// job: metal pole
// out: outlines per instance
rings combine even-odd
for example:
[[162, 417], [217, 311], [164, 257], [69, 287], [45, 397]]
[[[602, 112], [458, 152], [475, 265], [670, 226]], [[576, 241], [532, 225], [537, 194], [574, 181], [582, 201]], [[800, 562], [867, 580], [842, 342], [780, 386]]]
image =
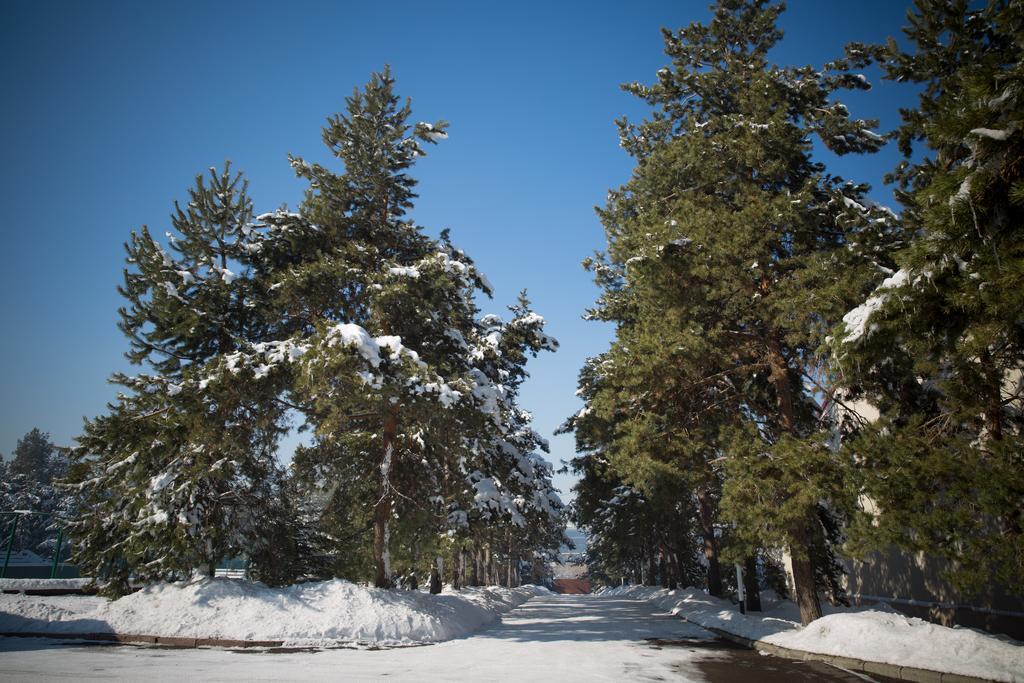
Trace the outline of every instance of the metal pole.
[[737, 593], [739, 600], [739, 605], [741, 614], [745, 614], [745, 588], [743, 578], [743, 567], [739, 564], [735, 565], [737, 588]]
[[62, 543], [63, 532], [63, 528], [59, 528], [56, 547], [54, 555], [50, 578], [53, 579], [57, 578], [58, 565]]
[[2, 570], [0, 573], [0, 578], [5, 578], [8, 567], [18, 524], [20, 517], [20, 513], [14, 513], [13, 522], [10, 534], [8, 538], [4, 563]]

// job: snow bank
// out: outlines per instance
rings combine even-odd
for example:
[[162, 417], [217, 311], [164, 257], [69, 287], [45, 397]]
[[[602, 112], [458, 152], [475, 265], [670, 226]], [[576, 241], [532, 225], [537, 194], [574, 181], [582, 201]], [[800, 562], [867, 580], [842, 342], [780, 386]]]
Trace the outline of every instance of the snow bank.
[[798, 628], [800, 623], [798, 610], [794, 604], [788, 601], [778, 601], [769, 593], [764, 601], [766, 610], [758, 617], [741, 614], [734, 603], [708, 595], [700, 589], [692, 588], [669, 591], [659, 588], [640, 586], [629, 586], [603, 591], [603, 595], [613, 595], [649, 601], [668, 612], [681, 615], [688, 620], [703, 626], [720, 629], [751, 640], [761, 640], [778, 633]]
[[992, 680], [1013, 682], [1024, 681], [1024, 644], [1008, 639], [1002, 639], [971, 629], [946, 627], [886, 610], [869, 609], [861, 611], [827, 615], [803, 628], [769, 637], [765, 641], [785, 647], [824, 654], [837, 655], [937, 671], [984, 677]]
[[753, 640], [759, 640], [790, 649], [984, 678], [1015, 683], [1024, 683], [1024, 644], [1008, 638], [988, 634], [972, 629], [940, 626], [920, 619], [904, 616], [885, 605], [853, 608], [823, 606], [826, 615], [805, 627], [800, 626], [798, 607], [790, 601], [775, 599], [772, 593], [762, 594], [765, 611], [758, 614], [741, 615], [736, 605], [710, 596], [696, 588], [672, 591], [648, 587], [636, 586], [610, 589], [602, 594], [643, 599], [699, 625], [718, 629]]
[[363, 587], [339, 579], [272, 589], [258, 583], [225, 579], [202, 579], [185, 582], [154, 585], [114, 601], [98, 597], [0, 595], [0, 632], [105, 633], [242, 640], [280, 640], [289, 645], [327, 645], [345, 642], [391, 645], [440, 641], [460, 637], [496, 620], [498, 616], [538, 594], [533, 586], [514, 589], [487, 587], [437, 595], [416, 591], [390, 591]]

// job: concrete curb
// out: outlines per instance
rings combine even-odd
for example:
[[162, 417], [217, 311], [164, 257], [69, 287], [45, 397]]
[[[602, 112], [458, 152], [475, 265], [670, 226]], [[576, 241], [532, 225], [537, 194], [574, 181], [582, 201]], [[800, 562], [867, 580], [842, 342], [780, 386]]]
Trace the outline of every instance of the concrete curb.
[[55, 596], [78, 595], [95, 595], [97, 590], [88, 590], [84, 588], [32, 588], [28, 589], [4, 589], [0, 591], [4, 594], [21, 594], [33, 596]]
[[215, 647], [230, 648], [270, 648], [283, 647], [285, 641], [255, 640], [242, 640], [207, 638], [173, 637], [165, 636], [101, 633], [60, 633], [38, 632], [0, 632], [1, 637], [42, 638], [66, 640], [80, 640], [130, 644], [145, 644], [179, 648]]
[[318, 650], [337, 649], [388, 650], [430, 646], [437, 643], [431, 641], [387, 644], [359, 641], [334, 641], [330, 644], [309, 644], [295, 643], [287, 646], [283, 640], [238, 640], [234, 639], [181, 637], [106, 633], [63, 633], [20, 631], [18, 632], [0, 632], [0, 637], [25, 638], [40, 638], [71, 641], [76, 640], [94, 641], [138, 645], [155, 645], [164, 647], [188, 649], [206, 647], [229, 648], [282, 648], [286, 650]]
[[921, 683], [986, 683], [989, 679], [870, 661], [848, 657], [815, 653], [807, 651], [787, 648], [759, 640], [755, 641], [714, 627], [709, 627], [688, 619], [680, 614], [676, 614], [683, 620], [709, 631], [726, 640], [763, 653], [793, 660], [804, 661], [820, 661], [850, 671], [881, 675], [896, 679]]

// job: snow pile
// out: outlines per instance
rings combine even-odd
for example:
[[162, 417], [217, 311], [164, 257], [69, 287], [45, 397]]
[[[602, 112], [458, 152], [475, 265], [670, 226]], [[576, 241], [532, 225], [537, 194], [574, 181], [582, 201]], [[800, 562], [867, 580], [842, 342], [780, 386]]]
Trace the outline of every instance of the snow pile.
[[827, 615], [813, 622], [803, 629], [778, 634], [764, 640], [784, 647], [831, 655], [837, 655], [963, 675], [979, 676], [998, 681], [1024, 681], [1024, 644], [1008, 639], [1004, 640], [972, 629], [946, 627], [891, 611], [870, 609], [861, 611]]
[[0, 595], [0, 632], [111, 633], [176, 637], [283, 641], [287, 644], [311, 646], [351, 642], [393, 645], [440, 641], [460, 637], [482, 627], [537, 594], [534, 586], [512, 589], [489, 587], [435, 595], [418, 591], [392, 591], [362, 587], [339, 579], [272, 589], [255, 582], [206, 578], [187, 582], [154, 585], [114, 601], [97, 597]]
[[716, 628], [752, 640], [762, 640], [772, 635], [800, 627], [799, 612], [793, 602], [772, 600], [770, 593], [764, 605], [767, 609], [758, 616], [742, 615], [737, 606], [729, 601], [711, 596], [700, 589], [692, 588], [669, 591], [659, 588], [640, 586], [628, 586], [604, 591], [603, 595], [618, 596], [646, 600], [671, 613], [682, 615], [688, 620], [705, 627]]
[[791, 649], [1009, 682], [1024, 682], [1024, 643], [966, 628], [940, 626], [920, 619], [905, 616], [886, 606], [846, 608], [823, 605], [826, 615], [805, 627], [800, 626], [799, 611], [794, 602], [774, 599], [772, 592], [763, 593], [765, 612], [742, 615], [735, 604], [708, 595], [699, 589], [691, 588], [673, 591], [650, 587], [633, 586], [607, 590], [602, 594], [643, 599], [701, 626], [719, 629], [740, 636]]
[[400, 336], [386, 335], [374, 337], [361, 326], [351, 323], [343, 323], [337, 325], [329, 330], [327, 335], [328, 345], [337, 345], [353, 347], [373, 368], [378, 368], [382, 364], [381, 350], [387, 351], [387, 357], [396, 361], [403, 354], [409, 355], [420, 367], [425, 367], [417, 353], [403, 345]]

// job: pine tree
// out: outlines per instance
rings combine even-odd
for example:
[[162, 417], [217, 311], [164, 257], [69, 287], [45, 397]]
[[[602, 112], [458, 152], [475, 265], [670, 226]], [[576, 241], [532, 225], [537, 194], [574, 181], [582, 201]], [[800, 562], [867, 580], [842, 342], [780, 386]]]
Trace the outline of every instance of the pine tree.
[[59, 462], [56, 455], [54, 446], [50, 440], [49, 435], [42, 432], [37, 428], [33, 428], [18, 441], [8, 468], [8, 473], [12, 476], [24, 475], [39, 483], [48, 484], [53, 480], [55, 468], [59, 468]]
[[[64, 520], [75, 511], [75, 499], [56, 484], [67, 470], [67, 458], [52, 443], [48, 434], [34, 427], [18, 441], [10, 463], [0, 463], [0, 512], [28, 511], [44, 514], [19, 515], [13, 548], [26, 549], [47, 556], [54, 552], [58, 530], [64, 525]], [[14, 520], [4, 517], [5, 526]]]
[[70, 482], [83, 498], [82, 513], [72, 527], [77, 543], [76, 562], [114, 593], [125, 591], [129, 574], [140, 580], [186, 577], [195, 570], [209, 576], [222, 558], [259, 554], [273, 524], [280, 473], [275, 457], [276, 441], [283, 431], [284, 408], [275, 401], [283, 374], [267, 364], [253, 368], [241, 367], [240, 358], [287, 356], [286, 348], [263, 341], [268, 328], [249, 266], [261, 240], [251, 225], [252, 212], [244, 181], [226, 165], [222, 171], [210, 170], [209, 180], [199, 175], [185, 207], [175, 206], [169, 252], [144, 228], [126, 243], [128, 265], [120, 291], [128, 303], [120, 309], [120, 327], [131, 343], [128, 359], [153, 371], [133, 376], [116, 373], [111, 380], [126, 389], [106, 414], [88, 422], [73, 454]]
[[[344, 167], [343, 174], [293, 158], [296, 172], [311, 184], [299, 214], [281, 211], [259, 217], [270, 229], [260, 254], [262, 274], [276, 294], [275, 305], [285, 312], [277, 334], [290, 334], [287, 344], [301, 354], [292, 397], [316, 433], [314, 446], [297, 457], [296, 471], [307, 487], [322, 491], [323, 517], [332, 529], [322, 541], [346, 537], [363, 550], [362, 536], [342, 533], [343, 527], [372, 528], [372, 551], [346, 554], [344, 570], [360, 572], [370, 563], [375, 586], [392, 586], [392, 560], [414, 566], [444, 546], [437, 536], [447, 531], [458, 535], [470, 524], [474, 504], [485, 490], [494, 493], [481, 512], [487, 540], [499, 533], [491, 528], [497, 521], [522, 517], [506, 475], [511, 451], [524, 458], [538, 444], [515, 403], [515, 388], [522, 379], [526, 353], [555, 346], [542, 332], [543, 320], [526, 309], [509, 324], [478, 315], [474, 293], [491, 289], [470, 258], [452, 245], [445, 232], [439, 240], [430, 239], [404, 214], [413, 205], [415, 180], [407, 173], [426, 145], [446, 138], [446, 122], [409, 124], [410, 103], [401, 104], [387, 69], [346, 100], [346, 111], [329, 119], [323, 139]], [[533, 467], [529, 481], [544, 489], [543, 468]], [[534, 505], [536, 490], [524, 498]]]
[[876, 512], [861, 514], [853, 536], [863, 551], [893, 542], [949, 560], [950, 576], [964, 589], [980, 588], [995, 578], [1011, 587], [1024, 588], [1024, 466], [1022, 459], [1024, 336], [1020, 312], [1024, 280], [1024, 201], [1022, 111], [1024, 92], [1024, 49], [1021, 42], [1024, 12], [1018, 2], [994, 1], [977, 8], [966, 2], [948, 2], [917, 1], [905, 32], [914, 49], [905, 53], [893, 40], [886, 46], [851, 45], [848, 51], [864, 60], [877, 58], [890, 80], [919, 84], [919, 105], [904, 111], [898, 138], [906, 158], [892, 174], [913, 239], [894, 256], [897, 266], [862, 305], [850, 311], [837, 331], [835, 345], [844, 388], [851, 400], [865, 400], [879, 409], [881, 417], [874, 425], [851, 424], [860, 435], [847, 443], [860, 464], [859, 492], [872, 499]]
[[[638, 125], [619, 121], [621, 144], [638, 162], [630, 183], [612, 193], [600, 213], [609, 241], [608, 251], [589, 262], [605, 290], [594, 316], [630, 328], [629, 348], [657, 349], [660, 360], [647, 366], [651, 376], [676, 373], [674, 393], [696, 399], [692, 406], [679, 406], [674, 418], [693, 410], [690, 451], [710, 460], [724, 456], [723, 521], [745, 529], [750, 543], [743, 554], [780, 542], [790, 549], [802, 621], [806, 623], [820, 616], [816, 588], [824, 530], [811, 491], [815, 481], [834, 481], [846, 464], [836, 458], [820, 456], [817, 446], [824, 438], [816, 385], [827, 386], [820, 349], [825, 334], [888, 261], [886, 251], [900, 235], [895, 215], [863, 198], [867, 187], [832, 176], [810, 157], [812, 135], [838, 154], [876, 151], [885, 139], [871, 131], [876, 122], [852, 118], [834, 94], [843, 89], [867, 89], [865, 77], [850, 71], [855, 62], [842, 59], [819, 68], [770, 66], [766, 55], [782, 36], [775, 23], [782, 8], [759, 1], [726, 0], [714, 6], [712, 22], [663, 33], [671, 65], [660, 70], [654, 85], [629, 84], [625, 88], [655, 108], [650, 119]], [[750, 448], [731, 448], [730, 428], [745, 434]], [[805, 487], [809, 494], [786, 506], [779, 495]], [[764, 479], [764, 463], [776, 457], [787, 464]], [[778, 502], [756, 512], [750, 497]]]
[[[436, 399], [451, 404], [460, 396], [438, 371], [446, 371], [452, 340], [444, 335], [444, 328], [466, 326], [473, 312], [437, 317], [459, 307], [470, 266], [437, 249], [403, 214], [412, 205], [414, 180], [405, 172], [423, 152], [420, 142], [433, 142], [445, 136], [444, 124], [417, 124], [408, 136], [409, 103], [401, 107], [387, 69], [347, 99], [347, 112], [330, 119], [323, 138], [345, 167], [343, 176], [294, 158], [293, 167], [312, 184], [299, 216], [278, 214], [262, 217], [282, 234], [281, 245], [270, 245], [269, 259], [281, 254], [288, 258], [270, 264], [283, 273], [280, 285], [300, 328], [301, 342], [309, 347], [297, 393], [313, 418], [319, 440], [317, 453], [334, 452], [345, 460], [360, 458], [362, 471], [376, 472], [372, 506], [374, 581], [378, 587], [391, 587], [390, 534], [396, 491], [392, 468], [410, 456], [418, 431], [413, 427], [433, 414]], [[357, 415], [358, 429], [352, 429], [353, 416]], [[430, 354], [429, 346], [439, 347], [437, 353]]]
[[[208, 575], [221, 557], [247, 556], [252, 576], [277, 584], [298, 576], [372, 578], [377, 587], [393, 586], [392, 551], [404, 585], [411, 586], [456, 545], [471, 544], [482, 558], [477, 576], [496, 582], [499, 560], [507, 562], [509, 583], [517, 558], [553, 551], [562, 539], [561, 504], [553, 490], [550, 466], [534, 452], [547, 448], [516, 401], [527, 357], [558, 346], [522, 297], [511, 321], [479, 315], [474, 296], [491, 288], [468, 256], [453, 246], [446, 232], [434, 240], [404, 214], [413, 205], [415, 180], [407, 172], [427, 144], [446, 138], [445, 122], [408, 124], [410, 104], [399, 104], [388, 69], [348, 97], [346, 112], [330, 118], [323, 139], [344, 167], [342, 174], [293, 157], [293, 168], [310, 186], [298, 213], [283, 209], [258, 216], [255, 222], [242, 178], [225, 171], [198, 180], [185, 208], [176, 207], [170, 254], [144, 229], [129, 240], [121, 327], [131, 342], [130, 360], [153, 372], [113, 379], [128, 390], [80, 436], [70, 480], [83, 494], [87, 511], [76, 524], [81, 564], [114, 592], [124, 591], [129, 576], [142, 580], [183, 577], [196, 570]], [[287, 478], [275, 460], [277, 441], [293, 414], [315, 433], [312, 445], [298, 449]]]
[[696, 561], [699, 522], [690, 480], [678, 468], [672, 458], [660, 460], [660, 443], [636, 442], [637, 431], [652, 422], [629, 412], [637, 395], [635, 385], [630, 392], [615, 385], [616, 366], [614, 351], [590, 360], [582, 372], [579, 393], [588, 405], [559, 428], [561, 432], [575, 431], [578, 455], [568, 465], [580, 477], [574, 488], [576, 496], [571, 508], [571, 518], [578, 528], [586, 529], [589, 535], [587, 561], [591, 577], [614, 585], [625, 579], [652, 585], [659, 581], [669, 589], [681, 585], [697, 585], [707, 579], [710, 591], [722, 595], [720, 576], [717, 572], [717, 548], [713, 532], [705, 537], [713, 543], [705, 571]]
[[[660, 516], [660, 520], [678, 519], [678, 524], [658, 524], [648, 545], [654, 554], [670, 558], [689, 557], [697, 541], [703, 546], [708, 591], [714, 595], [723, 595], [719, 558], [720, 544], [716, 529], [718, 500], [721, 488], [720, 452], [710, 445], [724, 412], [714, 411], [714, 398], [706, 392], [692, 391], [693, 374], [688, 374], [685, 357], [677, 355], [671, 342], [677, 322], [671, 314], [652, 315], [619, 325], [616, 342], [600, 362], [600, 373], [583, 373], [579, 392], [587, 402], [587, 408], [564, 426], [577, 432], [577, 450], [599, 452], [611, 470], [612, 496], [622, 498], [616, 491], [620, 486], [634, 487], [654, 509], [679, 511]], [[584, 458], [573, 464], [580, 473], [589, 476]], [[603, 508], [609, 501], [607, 497], [598, 504]], [[583, 516], [592, 524], [593, 514]]]

